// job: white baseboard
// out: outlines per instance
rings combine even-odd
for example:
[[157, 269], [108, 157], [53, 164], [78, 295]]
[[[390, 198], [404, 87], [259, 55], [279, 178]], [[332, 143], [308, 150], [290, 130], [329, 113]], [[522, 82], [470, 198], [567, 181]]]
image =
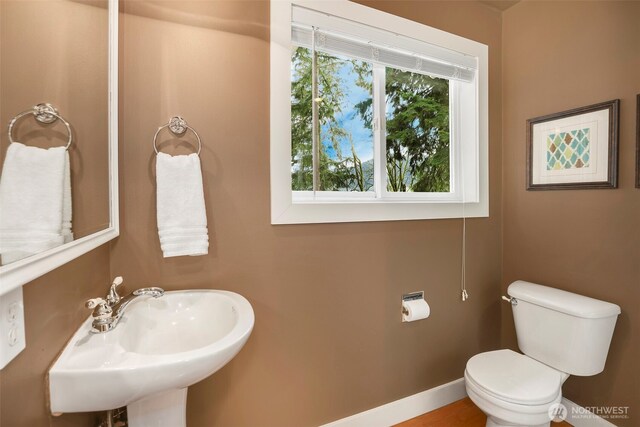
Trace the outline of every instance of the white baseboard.
[[563, 397], [561, 402], [567, 409], [568, 417], [567, 415], [566, 421], [574, 427], [615, 427], [615, 425], [609, 421], [604, 419], [599, 416], [594, 414], [577, 404]]
[[327, 424], [321, 427], [387, 427], [418, 416], [449, 404], [466, 397], [466, 391], [464, 381], [464, 377], [436, 387], [398, 400]]
[[[451, 382], [433, 388], [395, 401], [333, 422], [326, 424], [320, 427], [387, 427], [408, 420], [452, 403], [467, 396], [463, 377]], [[563, 397], [562, 404], [567, 408], [568, 416], [566, 421], [575, 427], [616, 427], [614, 424], [594, 414], [577, 404]]]

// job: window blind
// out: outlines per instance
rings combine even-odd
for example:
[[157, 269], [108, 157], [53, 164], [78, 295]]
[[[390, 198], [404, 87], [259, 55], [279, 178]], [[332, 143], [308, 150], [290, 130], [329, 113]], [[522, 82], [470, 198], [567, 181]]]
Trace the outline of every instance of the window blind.
[[398, 69], [449, 79], [472, 83], [476, 75], [477, 59], [455, 51], [344, 19], [297, 6], [292, 6], [292, 44], [312, 49], [313, 34], [315, 31], [315, 50], [334, 55], [341, 55]]

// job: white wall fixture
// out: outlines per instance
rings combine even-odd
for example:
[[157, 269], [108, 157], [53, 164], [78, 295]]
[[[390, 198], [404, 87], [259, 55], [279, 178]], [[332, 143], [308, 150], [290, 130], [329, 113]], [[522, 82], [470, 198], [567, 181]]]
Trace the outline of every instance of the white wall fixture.
[[[80, 327], [49, 371], [48, 378], [51, 413], [104, 411], [125, 406], [129, 407], [128, 422], [130, 427], [186, 427], [186, 391], [187, 387], [208, 377], [228, 363], [241, 349], [251, 334], [254, 323], [253, 309], [245, 298], [233, 292], [212, 290], [168, 291], [159, 297], [139, 297], [126, 307], [126, 322], [121, 322], [109, 332], [91, 333], [93, 318], [88, 319]], [[162, 408], [161, 413], [156, 413], [157, 408]]]
[[424, 298], [424, 290], [419, 292], [415, 292], [403, 295], [401, 303], [402, 307], [402, 322], [412, 322], [418, 320], [426, 319], [430, 314], [431, 310], [430, 307]]
[[22, 288], [18, 287], [7, 293], [0, 295], [0, 370], [25, 348], [25, 330]]
[[[450, 382], [386, 404], [324, 425], [321, 427], [384, 427], [397, 424], [440, 408], [459, 400], [467, 397], [463, 377]], [[615, 427], [615, 425], [566, 398], [562, 398], [562, 403], [567, 409], [567, 419], [574, 427]]]
[[0, 295], [4, 294], [33, 280], [109, 241], [117, 237], [119, 233], [118, 202], [118, 62], [118, 0], [109, 0], [109, 20], [108, 87], [109, 94], [108, 101], [108, 133], [108, 140], [109, 144], [108, 153], [109, 171], [109, 203], [110, 223], [108, 227], [90, 235], [9, 264], [0, 267]]
[[467, 395], [487, 416], [489, 426], [538, 426], [549, 425], [549, 420], [562, 421], [567, 409], [561, 405], [562, 385], [570, 375], [587, 376], [597, 375], [603, 371], [617, 319], [622, 309], [615, 304], [554, 288], [519, 280], [512, 283], [508, 288], [508, 297], [503, 298], [511, 304], [519, 351], [523, 353], [515, 352], [509, 349], [500, 349], [477, 354], [468, 360], [464, 374]]
[[394, 425], [434, 410], [464, 398], [466, 394], [463, 377], [456, 380], [386, 404], [324, 425], [323, 427], [385, 427]]

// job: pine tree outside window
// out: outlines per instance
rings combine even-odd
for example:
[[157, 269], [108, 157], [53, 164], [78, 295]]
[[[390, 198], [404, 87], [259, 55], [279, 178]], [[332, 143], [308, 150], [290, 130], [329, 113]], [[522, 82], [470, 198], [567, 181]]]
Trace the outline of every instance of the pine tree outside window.
[[[450, 192], [450, 167], [449, 80], [388, 67], [357, 59], [323, 53], [301, 46], [294, 46], [292, 53], [291, 131], [292, 149], [292, 191], [320, 191], [375, 192], [376, 187], [385, 187], [387, 192]], [[377, 170], [383, 166], [373, 161], [377, 145], [384, 146], [386, 175]], [[316, 123], [312, 112], [314, 100], [317, 104], [318, 113]], [[313, 129], [315, 125], [318, 135], [316, 148], [313, 142]], [[317, 95], [313, 94], [313, 75], [317, 78]], [[383, 88], [383, 93], [375, 94], [375, 88]], [[375, 104], [384, 98], [384, 106]], [[380, 177], [385, 181], [378, 183], [374, 182]], [[378, 128], [387, 130], [383, 135]], [[318, 161], [313, 161], [314, 155], [318, 156]], [[314, 64], [317, 71], [313, 73]]]

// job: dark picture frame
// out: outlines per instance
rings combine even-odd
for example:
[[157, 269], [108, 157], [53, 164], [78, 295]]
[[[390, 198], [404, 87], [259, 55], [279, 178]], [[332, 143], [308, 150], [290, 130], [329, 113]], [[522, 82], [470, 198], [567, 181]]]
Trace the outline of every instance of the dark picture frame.
[[526, 176], [527, 190], [597, 189], [617, 189], [619, 132], [619, 109], [620, 99], [609, 101], [538, 117], [527, 120], [527, 159]]
[[635, 187], [640, 189], [640, 94], [637, 95], [636, 118], [636, 178]]

